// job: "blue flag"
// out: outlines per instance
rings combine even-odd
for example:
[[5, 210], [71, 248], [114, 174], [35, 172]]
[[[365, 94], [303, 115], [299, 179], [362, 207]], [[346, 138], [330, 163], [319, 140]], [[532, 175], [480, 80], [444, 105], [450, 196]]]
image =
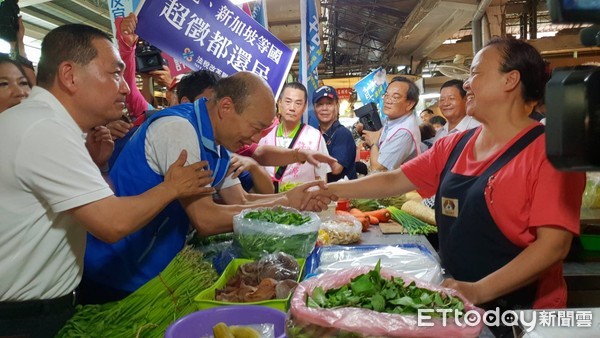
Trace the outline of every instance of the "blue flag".
[[259, 23], [264, 27], [268, 29], [268, 21], [266, 4], [266, 0], [255, 0], [252, 12], [252, 17]]
[[372, 102], [376, 103], [379, 109], [379, 113], [383, 118], [383, 96], [387, 89], [387, 83], [386, 72], [381, 66], [355, 84], [354, 88], [360, 101], [364, 104]]
[[310, 125], [317, 128], [319, 124], [314, 112], [314, 108], [312, 102], [312, 96], [318, 87], [318, 66], [322, 59], [322, 54], [319, 33], [319, 17], [317, 14], [315, 0], [302, 0], [300, 5], [302, 17], [301, 18], [302, 25], [301, 54], [300, 74], [301, 82], [307, 87], [308, 93], [308, 105], [307, 120]]

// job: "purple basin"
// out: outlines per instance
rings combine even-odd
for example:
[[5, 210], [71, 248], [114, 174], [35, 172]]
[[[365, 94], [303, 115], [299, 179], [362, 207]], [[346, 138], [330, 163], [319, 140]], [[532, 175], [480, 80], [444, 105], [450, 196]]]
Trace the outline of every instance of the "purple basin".
[[275, 335], [276, 338], [285, 338], [285, 325], [286, 313], [272, 308], [261, 306], [243, 305], [245, 306], [235, 306], [217, 307], [195, 312], [181, 318], [168, 327], [165, 334], [165, 338], [196, 338], [208, 335], [212, 335], [212, 329], [217, 323], [222, 322], [228, 325], [244, 325], [270, 323], [274, 323]]

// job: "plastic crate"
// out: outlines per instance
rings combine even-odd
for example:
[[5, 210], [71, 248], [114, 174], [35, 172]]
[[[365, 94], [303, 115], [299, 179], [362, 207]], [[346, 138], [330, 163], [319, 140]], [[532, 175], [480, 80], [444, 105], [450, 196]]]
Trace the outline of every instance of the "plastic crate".
[[[286, 312], [288, 308], [290, 297], [283, 299], [278, 299], [255, 302], [250, 302], [242, 303], [219, 301], [215, 300], [216, 289], [224, 288], [229, 280], [235, 275], [239, 266], [243, 264], [253, 262], [253, 260], [247, 259], [233, 259], [227, 266], [217, 281], [210, 288], [206, 289], [197, 295], [194, 299], [199, 309], [202, 310], [222, 306], [245, 305], [256, 305], [265, 306]], [[300, 267], [300, 272], [297, 280], [299, 283], [302, 279], [302, 275], [304, 270], [305, 259], [296, 259]]]
[[585, 251], [600, 251], [600, 235], [594, 234], [581, 234], [580, 236], [580, 240], [583, 247]]

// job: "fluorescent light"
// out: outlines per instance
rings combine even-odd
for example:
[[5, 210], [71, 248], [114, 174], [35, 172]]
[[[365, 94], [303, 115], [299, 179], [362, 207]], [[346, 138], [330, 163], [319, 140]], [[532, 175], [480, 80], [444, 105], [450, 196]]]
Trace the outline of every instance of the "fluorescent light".
[[438, 93], [426, 93], [428, 94], [423, 94], [419, 95], [419, 98], [426, 99], [440, 98], [440, 94]]
[[432, 76], [432, 74], [430, 73], [423, 73], [421, 74], [422, 78], [431, 78]]

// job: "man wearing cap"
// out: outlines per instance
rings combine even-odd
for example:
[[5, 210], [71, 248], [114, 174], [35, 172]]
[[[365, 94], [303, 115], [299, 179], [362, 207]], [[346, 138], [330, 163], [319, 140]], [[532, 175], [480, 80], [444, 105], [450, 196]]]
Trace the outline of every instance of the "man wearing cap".
[[339, 116], [339, 101], [336, 90], [330, 86], [322, 86], [315, 91], [313, 95], [313, 103], [315, 110], [316, 116], [319, 121], [320, 130], [323, 135], [329, 154], [339, 161], [331, 166], [332, 171], [327, 174], [327, 182], [334, 182], [346, 177], [349, 179], [356, 179], [357, 177], [355, 166], [356, 148], [351, 132], [338, 122]]
[[371, 148], [370, 161], [371, 171], [386, 171], [396, 169], [403, 163], [417, 156], [420, 152], [421, 139], [418, 121], [414, 113], [414, 109], [419, 99], [419, 89], [409, 78], [398, 76], [393, 78], [387, 88], [384, 98], [384, 113], [388, 118], [383, 128], [378, 131], [367, 131], [363, 130], [363, 137], [367, 145]]

